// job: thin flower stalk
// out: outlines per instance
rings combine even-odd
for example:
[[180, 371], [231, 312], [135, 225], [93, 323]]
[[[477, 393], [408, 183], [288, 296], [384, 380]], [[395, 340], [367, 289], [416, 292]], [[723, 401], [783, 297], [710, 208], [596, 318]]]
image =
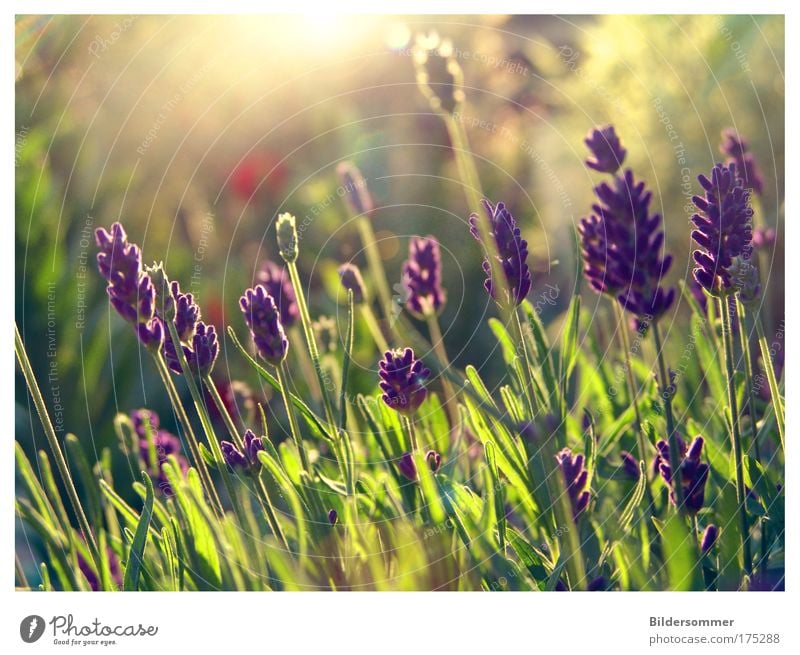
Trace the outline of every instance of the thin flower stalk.
[[736, 300], [737, 314], [740, 328], [739, 331], [742, 356], [744, 362], [745, 382], [747, 393], [747, 398], [751, 438], [751, 446], [755, 459], [760, 462], [760, 451], [758, 443], [756, 420], [755, 396], [753, 386], [753, 370], [750, 346], [750, 332], [747, 327], [747, 319], [744, 305], [738, 295]]
[[75, 512], [82, 533], [89, 547], [95, 569], [101, 572], [105, 571], [97, 542], [74, 484], [69, 467], [62, 451], [34, 373], [18, 328], [15, 321], [15, 352], [29, 391], [32, 397], [49, 445], [74, 512]]
[[767, 376], [773, 406], [782, 449], [785, 450], [784, 431], [785, 431], [784, 418], [784, 405], [771, 357], [769, 347], [762, 323], [758, 315], [753, 315], [753, 322], [756, 328], [763, 363]]
[[727, 296], [718, 297], [719, 309], [722, 322], [723, 343], [727, 383], [729, 416], [731, 424], [731, 438], [734, 454], [737, 501], [739, 506], [740, 528], [743, 560], [745, 572], [749, 575], [752, 571], [752, 563], [750, 549], [749, 522], [746, 505], [746, 494], [744, 482], [743, 452], [741, 440], [738, 406], [736, 395], [733, 342], [730, 317], [727, 304]]

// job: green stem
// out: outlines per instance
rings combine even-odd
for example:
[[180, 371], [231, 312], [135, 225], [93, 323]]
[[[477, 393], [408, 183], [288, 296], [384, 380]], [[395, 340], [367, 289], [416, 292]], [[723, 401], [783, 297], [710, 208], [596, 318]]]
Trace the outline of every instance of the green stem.
[[731, 438], [735, 462], [735, 476], [737, 499], [739, 506], [741, 541], [744, 569], [748, 576], [752, 571], [748, 521], [743, 470], [743, 458], [736, 393], [734, 371], [734, 359], [731, 326], [728, 308], [727, 297], [718, 298], [721, 321], [722, 321], [723, 344], [727, 377], [728, 402], [731, 431]]
[[523, 351], [523, 362], [521, 366], [523, 370], [524, 380], [522, 381], [525, 386], [525, 395], [529, 409], [531, 421], [535, 418], [537, 410], [537, 404], [535, 398], [535, 389], [534, 382], [531, 370], [532, 362], [528, 349], [519, 315], [515, 310], [512, 323], [515, 333], [515, 337]]
[[357, 229], [364, 248], [371, 279], [376, 289], [379, 302], [385, 320], [389, 321], [392, 316], [392, 296], [388, 285], [387, 278], [370, 219], [363, 215], [356, 218]]
[[18, 328], [15, 321], [15, 353], [38, 414], [62, 481], [66, 489], [72, 508], [75, 513], [83, 535], [88, 545], [96, 571], [102, 574], [104, 569], [100, 552], [96, 540], [73, 482], [70, 470], [59, 443], [45, 404]]
[[782, 449], [785, 450], [784, 431], [784, 411], [783, 400], [781, 396], [771, 357], [763, 326], [758, 315], [753, 315], [753, 321], [756, 327], [762, 357], [762, 361], [767, 375], [770, 391], [771, 399], [775, 412], [776, 422], [778, 429]]
[[323, 401], [326, 418], [332, 428], [336, 425], [328, 388], [324, 377], [319, 354], [306, 299], [295, 262], [288, 262], [290, 277], [295, 293], [305, 336], [306, 343], [318, 381]]
[[[434, 352], [439, 360], [440, 365], [445, 369], [450, 368], [450, 363], [444, 343], [443, 337], [436, 314], [432, 312], [427, 312], [426, 317]], [[444, 404], [450, 420], [451, 430], [456, 430], [459, 423], [459, 416], [456, 398], [453, 387], [448, 378], [441, 376], [442, 388], [444, 396]]]
[[408, 434], [409, 438], [409, 442], [411, 450], [412, 455], [414, 455], [418, 452], [420, 452], [414, 422], [412, 417], [405, 417], [404, 420]]
[[389, 350], [389, 346], [382, 332], [375, 316], [371, 308], [368, 304], [365, 303], [360, 305], [362, 317], [365, 321], [370, 332], [377, 346], [382, 353]]
[[757, 437], [755, 398], [752, 384], [753, 376], [752, 362], [749, 339], [750, 334], [747, 328], [747, 322], [744, 307], [737, 295], [736, 303], [740, 329], [739, 330], [741, 348], [744, 361], [745, 381], [747, 392], [748, 412], [750, 421], [751, 440], [751, 444], [756, 461], [760, 462], [760, 452]]
[[289, 398], [289, 393], [288, 378], [284, 362], [280, 365], [276, 367], [277, 376], [281, 389], [281, 393], [290, 425], [291, 434], [300, 457], [302, 468], [310, 478], [312, 471], [306, 450], [301, 437], [294, 409]]
[[634, 408], [637, 448], [640, 461], [645, 462], [645, 474], [646, 482], [645, 487], [648, 498], [648, 503], [652, 506], [653, 500], [649, 482], [647, 479], [647, 470], [648, 454], [646, 446], [646, 439], [642, 425], [641, 415], [638, 406], [638, 395], [631, 364], [631, 351], [627, 328], [622, 308], [616, 300], [610, 300], [615, 309], [615, 313], [621, 335], [625, 361], [626, 376], [631, 402]]
[[657, 321], [653, 321], [652, 327], [657, 355], [662, 401], [663, 401], [667, 426], [670, 461], [670, 466], [672, 474], [673, 491], [676, 499], [676, 506], [679, 512], [684, 511], [682, 480], [680, 465], [680, 455], [678, 443], [678, 436], [672, 411], [672, 401], [673, 389], [667, 371], [664, 350]]

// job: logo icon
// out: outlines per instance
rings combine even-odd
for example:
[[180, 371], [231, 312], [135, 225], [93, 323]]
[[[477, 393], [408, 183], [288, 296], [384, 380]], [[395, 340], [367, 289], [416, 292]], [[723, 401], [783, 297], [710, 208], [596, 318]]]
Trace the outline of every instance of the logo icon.
[[23, 641], [27, 643], [32, 643], [40, 639], [44, 632], [45, 628], [45, 621], [41, 616], [35, 615], [30, 615], [22, 620], [20, 624], [20, 635]]

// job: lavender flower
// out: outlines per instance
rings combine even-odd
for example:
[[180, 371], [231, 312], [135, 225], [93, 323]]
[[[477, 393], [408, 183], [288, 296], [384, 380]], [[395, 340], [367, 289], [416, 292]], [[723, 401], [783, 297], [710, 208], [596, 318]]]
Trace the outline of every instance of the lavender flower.
[[161, 346], [164, 334], [162, 323], [155, 315], [155, 289], [149, 276], [143, 273], [140, 249], [134, 244], [129, 244], [124, 229], [120, 223], [116, 222], [111, 227], [110, 233], [101, 227], [95, 231], [96, 242], [100, 250], [97, 256], [98, 269], [108, 283], [106, 290], [112, 305], [123, 318], [134, 325], [139, 339], [150, 350], [157, 351]]
[[[503, 202], [498, 202], [495, 207], [485, 198], [482, 203], [491, 223], [492, 229], [489, 236], [493, 239], [497, 252], [488, 252], [489, 256], [496, 257], [506, 279], [507, 290], [510, 294], [513, 305], [517, 306], [524, 300], [531, 288], [531, 274], [527, 264], [528, 248], [527, 243], [521, 236], [521, 232], [513, 216], [506, 208]], [[484, 287], [494, 299], [498, 300], [495, 286], [491, 278], [492, 268], [488, 260], [484, 260], [483, 269], [487, 276]], [[477, 214], [472, 213], [469, 218], [470, 231], [475, 239], [482, 242], [479, 226], [480, 221]]]
[[331, 509], [328, 513], [328, 520], [329, 522], [332, 526], [337, 524], [338, 520], [338, 513], [335, 509]]
[[433, 473], [437, 473], [441, 467], [442, 459], [441, 454], [434, 450], [429, 450], [426, 454], [426, 461], [429, 467]]
[[[616, 297], [622, 307], [638, 317], [647, 316], [656, 319], [667, 311], [674, 301], [675, 289], [666, 290], [659, 285], [673, 263], [670, 255], [662, 256], [664, 234], [661, 230], [661, 215], [650, 213], [651, 192], [645, 190], [644, 182], [636, 182], [629, 168], [622, 174], [614, 174], [611, 184], [604, 182], [594, 188], [598, 201], [592, 206], [593, 214], [581, 220], [578, 230], [580, 237], [585, 276], [595, 291]], [[620, 144], [611, 126], [596, 131], [586, 141], [594, 157], [586, 161], [587, 166], [603, 172], [614, 173], [621, 164], [626, 152]]]
[[241, 450], [232, 443], [227, 441], [221, 441], [220, 445], [226, 464], [233, 469], [239, 469], [247, 471], [257, 470], [260, 466], [260, 462], [258, 458], [258, 453], [265, 450], [261, 439], [254, 434], [253, 431], [248, 429], [244, 434], [243, 443], [243, 450]]
[[285, 262], [291, 264], [296, 262], [299, 252], [299, 244], [295, 217], [289, 213], [283, 213], [278, 216], [276, 226], [277, 240], [280, 253]]
[[761, 286], [758, 268], [753, 264], [751, 260], [743, 257], [734, 257], [732, 265], [727, 269], [734, 287], [737, 291], [740, 299], [744, 305], [751, 308], [755, 307], [761, 296]]
[[345, 198], [352, 214], [356, 216], [367, 214], [373, 210], [374, 206], [373, 201], [361, 172], [354, 163], [347, 161], [343, 161], [337, 167], [337, 173], [339, 177], [341, 186], [345, 193]]
[[692, 233], [692, 238], [701, 247], [692, 254], [698, 267], [693, 270], [695, 280], [712, 295], [726, 295], [732, 291], [732, 282], [728, 270], [733, 262], [733, 258], [745, 254], [748, 258], [751, 247], [752, 233], [751, 223], [752, 211], [749, 205], [749, 194], [737, 177], [735, 164], [731, 163], [726, 167], [718, 163], [712, 170], [710, 179], [702, 175], [697, 178], [705, 191], [705, 197], [693, 196], [693, 202], [700, 212], [691, 217], [696, 228]]
[[397, 463], [398, 470], [408, 480], [413, 482], [417, 480], [418, 476], [416, 465], [412, 453], [406, 451], [400, 458]]
[[574, 455], [569, 448], [564, 448], [555, 456], [562, 473], [573, 512], [573, 519], [577, 522], [579, 516], [587, 508], [590, 498], [590, 493], [588, 487], [588, 472], [584, 467], [584, 458], [582, 454]]
[[269, 295], [275, 299], [284, 327], [289, 329], [299, 317], [299, 311], [294, 290], [286, 269], [271, 261], [267, 260], [262, 264], [257, 276], [257, 283], [263, 285]]
[[240, 298], [240, 305], [246, 321], [254, 340], [258, 352], [263, 359], [274, 366], [280, 366], [286, 356], [288, 349], [288, 343], [274, 299], [267, 292], [263, 286], [259, 285], [254, 289], [247, 289], [244, 296]]
[[[170, 296], [174, 303], [174, 322], [180, 341], [186, 343], [191, 341], [195, 333], [196, 326], [200, 316], [200, 308], [194, 301], [193, 294], [189, 293], [185, 294], [180, 291], [180, 284], [176, 281], [172, 281], [170, 285]], [[168, 308], [167, 315], [163, 318], [168, 318], [171, 313]]]
[[713, 524], [709, 524], [704, 531], [701, 540], [701, 552], [705, 555], [714, 545], [718, 536], [718, 530], [717, 526]]
[[[709, 466], [701, 462], [700, 458], [704, 442], [702, 436], [696, 436], [688, 448], [681, 437], [677, 436], [679, 454], [682, 460], [680, 464], [681, 480], [685, 510], [692, 514], [696, 514], [703, 507], [705, 485], [709, 471]], [[672, 469], [669, 462], [669, 444], [661, 439], [657, 444], [657, 454], [655, 464], [662, 477], [670, 488], [670, 501], [676, 505], [675, 493], [671, 483], [672, 477]]]
[[[201, 376], [205, 376], [211, 373], [219, 351], [216, 331], [214, 326], [207, 325], [202, 321], [198, 321], [189, 345], [181, 345], [182, 349], [190, 370]], [[170, 369], [174, 372], [179, 374], [183, 372], [180, 363], [171, 335], [167, 335], [164, 344], [164, 355]]]
[[758, 168], [756, 161], [749, 149], [748, 143], [732, 128], [726, 128], [722, 133], [722, 141], [720, 145], [720, 152], [728, 156], [725, 164], [735, 163], [738, 177], [744, 187], [751, 190], [758, 195], [763, 195], [763, 179]]
[[442, 268], [439, 244], [433, 236], [426, 237], [412, 237], [409, 246], [409, 259], [405, 261], [402, 268], [403, 286], [407, 293], [406, 306], [411, 313], [420, 318], [439, 313], [444, 305], [447, 296], [441, 286], [441, 278]]
[[584, 141], [592, 154], [592, 158], [586, 160], [586, 165], [596, 171], [613, 174], [617, 172], [622, 165], [627, 152], [622, 146], [613, 126], [609, 125], [593, 129]]
[[380, 387], [383, 391], [382, 399], [387, 406], [404, 415], [412, 415], [426, 399], [427, 391], [422, 383], [430, 376], [430, 370], [426, 368], [421, 360], [415, 358], [414, 352], [410, 347], [403, 350], [398, 349], [387, 351], [379, 364]]
[[349, 263], [345, 263], [340, 266], [338, 270], [341, 283], [345, 290], [349, 290], [353, 292], [353, 302], [356, 304], [361, 304], [365, 302], [366, 294], [365, 285], [360, 271], [358, 267]]

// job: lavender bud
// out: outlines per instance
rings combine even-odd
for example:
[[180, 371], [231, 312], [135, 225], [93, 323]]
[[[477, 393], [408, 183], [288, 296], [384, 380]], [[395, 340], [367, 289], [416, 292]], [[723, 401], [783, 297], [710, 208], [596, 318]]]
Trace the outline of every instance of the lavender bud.
[[431, 450], [426, 453], [426, 461], [429, 467], [433, 473], [437, 473], [441, 467], [442, 459], [441, 455], [437, 451]]
[[403, 285], [407, 293], [406, 306], [411, 313], [419, 318], [438, 314], [444, 306], [446, 296], [441, 286], [442, 265], [439, 244], [433, 236], [426, 237], [412, 237], [409, 244], [409, 259], [402, 265]]
[[[704, 443], [702, 436], [697, 436], [688, 447], [681, 437], [677, 437], [678, 449], [680, 458], [681, 484], [684, 502], [684, 507], [688, 513], [695, 514], [703, 507], [705, 486], [709, 471], [709, 466], [700, 460]], [[660, 440], [656, 445], [658, 453], [654, 464], [664, 480], [670, 488], [670, 501], [676, 506], [676, 500], [672, 483], [672, 469], [669, 458], [669, 444], [664, 440]]]
[[623, 451], [620, 453], [622, 461], [622, 469], [627, 476], [634, 480], [638, 480], [641, 473], [638, 460], [627, 451]]
[[[492, 227], [489, 237], [494, 241], [495, 246], [487, 255], [496, 258], [505, 278], [506, 290], [511, 296], [510, 300], [512, 305], [517, 306], [524, 300], [531, 288], [531, 274], [527, 264], [528, 244], [521, 236], [521, 232], [514, 218], [503, 203], [499, 201], [495, 207], [485, 198], [482, 202], [484, 210], [488, 216]], [[492, 268], [488, 260], [484, 260], [483, 269], [487, 276], [484, 287], [493, 299], [500, 302], [507, 301], [510, 299], [498, 299], [495, 285], [492, 279]], [[476, 240], [482, 243], [482, 237], [479, 226], [481, 222], [477, 214], [472, 213], [469, 218], [470, 232]]]
[[704, 530], [701, 541], [701, 552], [704, 554], [708, 553], [714, 545], [718, 536], [718, 530], [717, 526], [713, 524], [709, 524]]
[[338, 520], [338, 513], [335, 509], [331, 509], [328, 513], [328, 520], [329, 522], [332, 526], [337, 524]]
[[354, 304], [361, 304], [365, 302], [366, 292], [364, 282], [358, 267], [349, 263], [345, 263], [340, 266], [338, 270], [341, 283], [345, 290], [349, 290], [353, 292], [353, 300]]
[[276, 228], [278, 245], [281, 256], [287, 263], [292, 263], [296, 262], [299, 251], [298, 236], [296, 228], [296, 219], [291, 213], [283, 213], [278, 216]]
[[761, 288], [760, 277], [758, 269], [750, 260], [742, 257], [734, 257], [731, 265], [727, 271], [734, 287], [738, 292], [739, 298], [746, 307], [753, 308], [756, 306], [761, 296]]
[[748, 143], [732, 128], [728, 128], [722, 131], [722, 141], [720, 145], [720, 152], [728, 156], [725, 164], [735, 163], [737, 174], [744, 188], [751, 190], [758, 195], [763, 195], [763, 181], [754, 157], [749, 151]]
[[220, 444], [224, 460], [229, 467], [234, 470], [245, 470], [249, 468], [249, 463], [246, 456], [231, 442], [222, 440]]
[[613, 126], [609, 125], [601, 128], [596, 128], [591, 131], [584, 142], [593, 155], [585, 162], [588, 167], [599, 172], [614, 174], [619, 170], [625, 158], [627, 152], [622, 146]]
[[339, 177], [341, 186], [345, 193], [345, 198], [348, 205], [353, 216], [359, 216], [370, 213], [374, 209], [374, 204], [365, 181], [359, 169], [352, 162], [344, 161], [337, 166], [337, 173]]
[[194, 298], [191, 293], [185, 294], [181, 292], [179, 282], [173, 280], [170, 284], [170, 294], [173, 300], [174, 314], [173, 320], [181, 342], [186, 343], [190, 343], [194, 335], [196, 326], [200, 316], [200, 307], [194, 302]]
[[244, 296], [240, 298], [240, 305], [247, 324], [253, 337], [257, 350], [262, 358], [274, 366], [279, 366], [285, 358], [288, 350], [288, 341], [285, 335], [274, 299], [268, 294], [263, 286], [259, 285], [254, 289], [247, 289]]
[[415, 358], [414, 352], [410, 347], [403, 350], [398, 349], [387, 351], [379, 364], [380, 387], [383, 391], [382, 399], [387, 406], [404, 415], [413, 415], [428, 395], [423, 383], [430, 376], [430, 370], [426, 368], [421, 360]]
[[262, 439], [256, 436], [249, 428], [245, 433], [243, 441], [244, 443], [245, 454], [251, 466], [256, 467], [260, 466], [260, 462], [258, 458], [258, 453], [265, 450]]
[[563, 448], [556, 456], [556, 460], [561, 470], [564, 481], [573, 511], [573, 520], [577, 522], [579, 515], [587, 508], [590, 498], [590, 493], [588, 487], [588, 472], [584, 467], [584, 456], [580, 454], [574, 455], [569, 448]]
[[417, 83], [435, 111], [442, 111], [452, 115], [464, 100], [463, 81], [463, 74], [460, 66], [453, 55], [453, 47], [449, 40], [441, 40], [435, 32], [428, 35], [418, 35], [413, 52]]
[[412, 482], [416, 481], [418, 476], [415, 462], [413, 456], [410, 452], [405, 452], [398, 461], [397, 466], [400, 473], [407, 479]]

